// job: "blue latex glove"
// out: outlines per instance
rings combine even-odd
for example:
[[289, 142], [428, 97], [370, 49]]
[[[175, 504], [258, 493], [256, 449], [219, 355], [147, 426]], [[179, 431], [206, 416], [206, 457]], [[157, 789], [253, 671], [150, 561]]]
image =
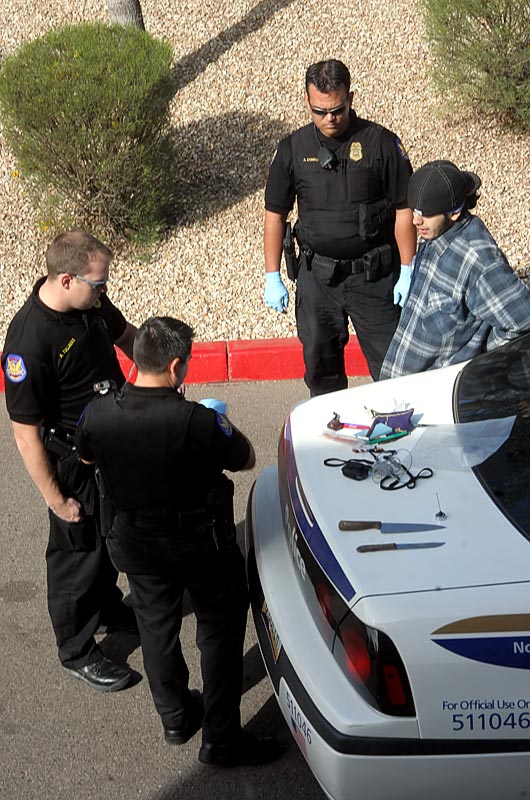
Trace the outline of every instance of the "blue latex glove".
[[226, 415], [227, 411], [227, 404], [224, 402], [214, 398], [206, 398], [199, 401], [199, 403], [208, 408], [212, 409], [218, 413]]
[[401, 264], [399, 278], [393, 289], [394, 304], [403, 307], [409, 294], [411, 282], [413, 261], [410, 265]]
[[274, 310], [280, 313], [285, 313], [289, 302], [289, 296], [288, 291], [281, 279], [279, 272], [267, 272], [265, 276], [265, 289], [264, 298], [267, 305]]

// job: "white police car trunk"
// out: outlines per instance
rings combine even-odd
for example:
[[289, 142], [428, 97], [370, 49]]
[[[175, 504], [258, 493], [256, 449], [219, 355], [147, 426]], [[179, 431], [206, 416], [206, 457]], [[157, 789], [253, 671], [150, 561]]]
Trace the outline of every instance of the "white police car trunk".
[[[332, 800], [359, 798], [464, 798], [477, 791], [484, 798], [518, 798], [530, 790], [530, 542], [493, 501], [471, 469], [436, 469], [432, 479], [418, 479], [415, 488], [384, 492], [372, 479], [357, 482], [322, 464], [325, 457], [352, 458], [351, 445], [321, 435], [335, 411], [344, 421], [367, 422], [366, 408], [387, 411], [403, 401], [414, 407], [424, 425], [452, 424], [453, 385], [462, 365], [443, 370], [369, 385], [313, 399], [293, 409], [284, 427], [278, 466], [269, 467], [259, 476], [249, 500], [246, 531], [247, 559], [254, 617], [262, 654], [285, 720], [317, 780]], [[439, 530], [387, 533], [375, 529], [344, 532], [337, 527], [340, 519], [445, 525]], [[439, 547], [360, 553], [357, 546], [387, 543], [442, 543]], [[418, 429], [394, 445], [412, 452], [423, 431]], [[430, 464], [413, 461], [412, 473]], [[444, 520], [434, 518], [441, 506], [448, 517]]]

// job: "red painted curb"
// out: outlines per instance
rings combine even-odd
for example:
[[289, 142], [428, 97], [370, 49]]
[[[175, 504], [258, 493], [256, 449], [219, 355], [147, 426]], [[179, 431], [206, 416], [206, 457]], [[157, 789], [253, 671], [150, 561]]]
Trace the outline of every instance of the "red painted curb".
[[292, 378], [302, 378], [305, 371], [301, 345], [297, 338], [274, 340], [248, 340], [228, 341], [227, 344], [229, 380], [239, 381], [248, 380], [270, 380]]
[[[305, 371], [303, 359], [302, 345], [297, 338], [287, 338], [285, 339], [255, 340], [240, 340], [227, 342], [228, 359], [228, 379], [232, 381], [257, 380], [277, 380], [299, 378], [303, 378]], [[368, 367], [361, 350], [356, 336], [352, 335], [345, 349], [345, 361], [346, 373], [350, 376], [362, 376], [369, 375]]]
[[[194, 343], [191, 360], [186, 383], [211, 383], [235, 381], [298, 379], [304, 377], [304, 367], [301, 344], [297, 338], [262, 340], [240, 340]], [[345, 350], [345, 359], [346, 373], [352, 377], [369, 375], [369, 371], [356, 336], [352, 334]], [[134, 378], [134, 364], [118, 349], [117, 354], [124, 376]], [[0, 369], [0, 391], [4, 391], [4, 373]]]
[[[226, 341], [194, 343], [186, 383], [228, 382], [227, 360]], [[132, 361], [121, 351], [117, 348], [118, 359], [124, 376], [134, 382], [135, 372], [135, 367]]]

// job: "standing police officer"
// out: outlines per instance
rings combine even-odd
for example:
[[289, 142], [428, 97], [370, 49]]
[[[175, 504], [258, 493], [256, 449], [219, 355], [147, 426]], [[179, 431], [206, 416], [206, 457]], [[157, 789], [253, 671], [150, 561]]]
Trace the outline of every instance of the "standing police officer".
[[[255, 460], [252, 444], [220, 413], [185, 399], [179, 390], [187, 372], [194, 332], [187, 324], [168, 317], [149, 318], [140, 328], [134, 341], [134, 360], [139, 370], [135, 385], [126, 384], [120, 393], [99, 397], [87, 406], [75, 437], [81, 458], [97, 462], [117, 514], [108, 538], [110, 554], [117, 568], [127, 573], [139, 625], [144, 663], [156, 709], [162, 720], [167, 743], [185, 744], [202, 725], [203, 742], [198, 756], [201, 763], [225, 766], [260, 764], [271, 761], [283, 752], [274, 738], [260, 740], [241, 730], [240, 711], [243, 671], [243, 647], [249, 598], [243, 559], [237, 544], [232, 505], [233, 484], [222, 472], [251, 469]], [[200, 650], [204, 695], [188, 690], [189, 673], [180, 645], [183, 593], [187, 587], [197, 619], [197, 643]]]
[[81, 230], [72, 230], [58, 235], [46, 250], [47, 276], [38, 280], [29, 298], [10, 323], [2, 355], [7, 406], [17, 445], [27, 471], [48, 506], [50, 523], [49, 543], [46, 551], [49, 610], [57, 641], [59, 659], [66, 672], [100, 691], [115, 691], [128, 684], [132, 673], [104, 657], [93, 636], [101, 625], [134, 628], [134, 613], [121, 602], [122, 594], [116, 585], [117, 573], [110, 561], [101, 529], [100, 501], [94, 468], [81, 464], [72, 448], [76, 423], [84, 407], [102, 382], [111, 381], [121, 385], [123, 378], [114, 348], [115, 343], [131, 357], [135, 330], [111, 302], [105, 293], [112, 253], [105, 245]]
[[408, 180], [412, 170], [406, 153], [399, 139], [381, 126], [357, 117], [351, 106], [350, 73], [342, 61], [331, 60], [315, 63], [307, 69], [305, 102], [313, 121], [281, 141], [271, 164], [265, 194], [265, 226], [264, 235], [266, 272], [265, 301], [274, 310], [284, 312], [288, 303], [288, 293], [281, 279], [279, 270], [288, 214], [297, 199], [299, 219], [294, 230], [301, 251], [289, 278], [297, 278], [296, 314], [298, 333], [304, 349], [305, 379], [312, 396], [346, 388], [347, 382], [344, 365], [344, 348], [348, 340], [348, 316], [352, 321], [373, 378], [377, 380], [383, 359], [399, 320], [399, 303], [410, 281], [410, 267], [416, 248], [416, 234], [406, 199]]

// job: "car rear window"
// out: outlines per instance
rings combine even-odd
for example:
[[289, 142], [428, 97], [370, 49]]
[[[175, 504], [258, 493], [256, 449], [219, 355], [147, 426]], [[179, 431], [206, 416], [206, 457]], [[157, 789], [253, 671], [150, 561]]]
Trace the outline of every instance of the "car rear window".
[[516, 416], [510, 437], [492, 456], [473, 470], [487, 491], [505, 515], [530, 539], [530, 335], [526, 335], [495, 350], [478, 356], [465, 366], [455, 385], [454, 406], [455, 422], [467, 422], [512, 416]]

